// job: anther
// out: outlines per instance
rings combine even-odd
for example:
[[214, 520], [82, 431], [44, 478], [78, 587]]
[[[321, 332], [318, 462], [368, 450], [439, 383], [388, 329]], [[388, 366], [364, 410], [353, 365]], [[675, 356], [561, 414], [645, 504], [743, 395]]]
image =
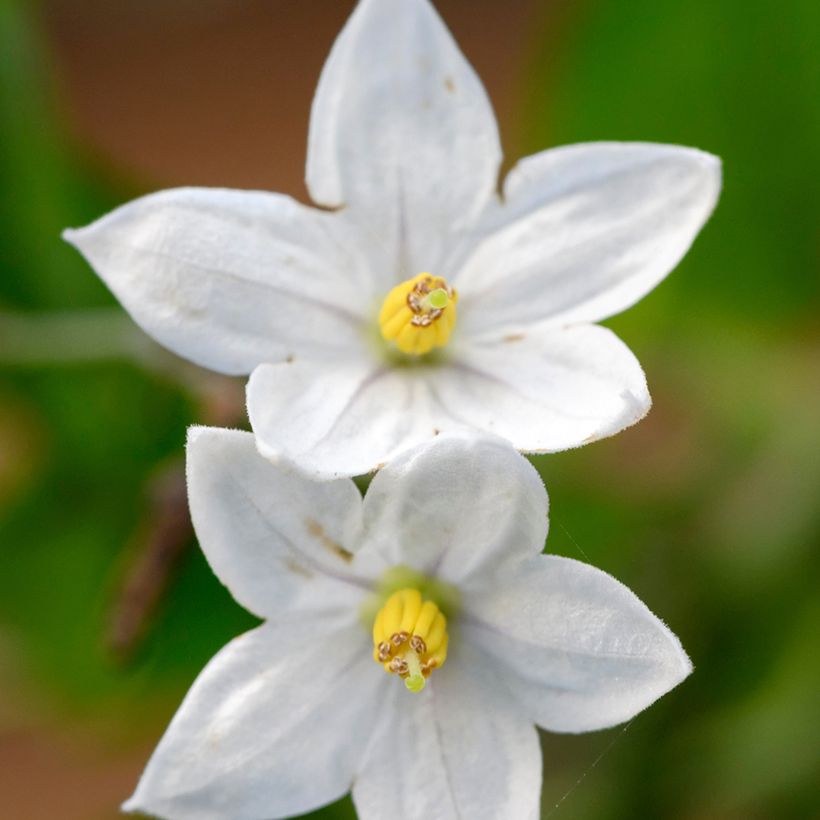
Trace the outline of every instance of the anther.
[[442, 278], [423, 273], [404, 282], [392, 289], [385, 299], [379, 315], [380, 332], [384, 340], [395, 344], [401, 352], [411, 355], [424, 355], [435, 347], [446, 345], [456, 321], [457, 292]]
[[445, 617], [433, 601], [423, 601], [418, 590], [409, 588], [400, 590], [389, 597], [377, 615], [373, 626], [374, 659], [382, 665], [386, 671], [403, 679], [409, 691], [420, 692], [434, 669], [443, 665], [446, 658], [448, 639]]
[[429, 677], [432, 672], [438, 665], [437, 661], [434, 659], [422, 665], [421, 669], [422, 673], [425, 678]]
[[398, 658], [394, 658], [387, 664], [388, 671], [394, 674], [401, 675], [407, 674], [409, 670], [408, 664], [404, 659]]

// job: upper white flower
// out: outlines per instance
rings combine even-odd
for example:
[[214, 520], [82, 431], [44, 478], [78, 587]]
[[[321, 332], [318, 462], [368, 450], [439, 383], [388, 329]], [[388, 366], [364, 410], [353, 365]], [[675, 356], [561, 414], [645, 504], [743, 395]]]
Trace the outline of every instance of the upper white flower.
[[464, 427], [493, 431], [526, 452], [563, 450], [614, 433], [642, 418], [651, 403], [642, 370], [633, 355], [612, 332], [593, 324], [634, 304], [674, 268], [713, 209], [720, 187], [720, 161], [696, 149], [640, 143], [593, 143], [553, 149], [520, 161], [497, 190], [502, 153], [495, 119], [484, 88], [427, 0], [361, 0], [331, 51], [314, 98], [307, 158], [307, 186], [318, 209], [273, 193], [187, 188], [159, 192], [125, 205], [84, 229], [66, 232], [139, 324], [165, 346], [203, 366], [231, 374], [252, 374], [247, 391], [250, 419], [262, 453], [289, 460], [323, 477], [364, 473], [442, 430]]
[[229, 643], [200, 674], [155, 752], [127, 809], [178, 820], [258, 820], [300, 814], [340, 797], [350, 789], [362, 820], [524, 820], [538, 817], [542, 763], [534, 724], [559, 732], [591, 731], [626, 721], [684, 679], [692, 668], [677, 639], [630, 591], [607, 574], [575, 560], [541, 554], [547, 529], [547, 495], [534, 467], [499, 437], [447, 434], [405, 452], [375, 477], [363, 501], [352, 480], [315, 481], [261, 458], [249, 433], [194, 427], [188, 443], [189, 496], [194, 523], [208, 562], [239, 603], [265, 620], [261, 626]]

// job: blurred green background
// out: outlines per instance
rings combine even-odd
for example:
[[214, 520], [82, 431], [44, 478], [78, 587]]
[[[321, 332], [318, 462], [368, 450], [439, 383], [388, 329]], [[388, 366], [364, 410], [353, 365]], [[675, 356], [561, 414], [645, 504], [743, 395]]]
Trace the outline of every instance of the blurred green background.
[[[724, 157], [726, 185], [718, 210], [677, 272], [639, 305], [609, 323], [630, 345], [645, 367], [656, 405], [647, 419], [629, 432], [575, 452], [535, 459], [553, 499], [549, 550], [588, 561], [623, 580], [678, 633], [697, 666], [692, 678], [626, 727], [584, 736], [544, 736], [543, 816], [563, 820], [810, 818], [818, 815], [820, 696], [820, 185], [820, 6], [815, 0], [751, 3], [738, 0], [578, 0], [571, 2], [441, 0], [440, 9], [488, 85], [501, 117], [507, 153], [513, 158], [556, 144], [602, 139], [662, 141], [697, 146]], [[214, 580], [180, 516], [177, 471], [186, 427], [190, 422], [241, 423], [241, 385], [206, 375], [162, 352], [140, 335], [78, 255], [58, 240], [61, 228], [86, 222], [139, 193], [179, 183], [282, 189], [304, 196], [301, 181], [307, 111], [321, 61], [352, 3], [333, 0], [107, 2], [100, 0], [0, 1], [0, 764], [0, 816], [21, 820], [107, 820], [131, 791], [147, 756], [196, 673], [225, 641], [254, 623]], [[353, 817], [345, 800], [313, 817]]]

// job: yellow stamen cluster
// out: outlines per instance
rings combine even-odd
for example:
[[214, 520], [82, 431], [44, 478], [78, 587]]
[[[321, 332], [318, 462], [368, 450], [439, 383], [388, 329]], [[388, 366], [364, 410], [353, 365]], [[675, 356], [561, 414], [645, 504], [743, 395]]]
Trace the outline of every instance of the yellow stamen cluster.
[[448, 341], [456, 320], [456, 310], [457, 294], [443, 278], [422, 273], [417, 276], [400, 284], [391, 290], [384, 301], [379, 316], [380, 333], [385, 341], [394, 343], [402, 353], [412, 355], [424, 355], [435, 347], [444, 346]]
[[426, 680], [434, 669], [443, 665], [447, 655], [448, 637], [446, 619], [434, 602], [423, 600], [420, 592], [413, 588], [406, 588], [392, 594], [377, 615], [373, 624], [374, 660], [383, 666], [386, 671], [403, 679], [409, 691], [418, 692], [424, 688]]

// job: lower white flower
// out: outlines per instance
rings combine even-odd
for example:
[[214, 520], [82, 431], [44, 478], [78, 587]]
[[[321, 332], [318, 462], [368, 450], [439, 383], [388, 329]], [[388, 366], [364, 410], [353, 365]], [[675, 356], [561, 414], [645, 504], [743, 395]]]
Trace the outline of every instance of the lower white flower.
[[573, 560], [541, 554], [547, 530], [547, 495], [534, 468], [502, 440], [484, 436], [447, 434], [407, 452], [375, 477], [363, 501], [353, 481], [317, 482], [260, 458], [249, 433], [194, 427], [188, 441], [190, 507], [201, 545], [214, 571], [241, 604], [266, 622], [230, 643], [206, 666], [178, 711], [125, 809], [177, 820], [257, 820], [303, 814], [350, 791], [364, 820], [538, 818], [542, 763], [534, 724], [559, 733], [595, 730], [626, 721], [687, 677], [692, 667], [677, 638], [628, 589], [603, 572]]

